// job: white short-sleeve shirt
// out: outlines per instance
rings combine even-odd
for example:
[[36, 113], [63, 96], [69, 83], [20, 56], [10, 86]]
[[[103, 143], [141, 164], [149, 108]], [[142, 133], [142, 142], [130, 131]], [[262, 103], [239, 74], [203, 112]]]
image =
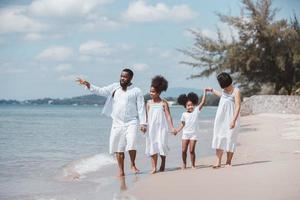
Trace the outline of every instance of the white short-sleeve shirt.
[[195, 133], [199, 132], [199, 115], [200, 111], [199, 110], [199, 106], [196, 106], [193, 112], [184, 112], [181, 117], [181, 121], [186, 123], [183, 129], [183, 135], [186, 134], [197, 134]]

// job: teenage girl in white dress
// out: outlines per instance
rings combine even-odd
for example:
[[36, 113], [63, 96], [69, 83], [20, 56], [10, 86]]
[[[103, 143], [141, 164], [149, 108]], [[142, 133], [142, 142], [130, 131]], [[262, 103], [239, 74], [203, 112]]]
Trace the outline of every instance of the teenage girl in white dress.
[[160, 95], [162, 91], [166, 91], [168, 86], [168, 82], [164, 77], [160, 76], [155, 76], [152, 80], [150, 91], [151, 100], [147, 101], [147, 109], [148, 131], [146, 134], [146, 152], [145, 150], [146, 155], [150, 156], [151, 158], [152, 169], [151, 173], [153, 174], [157, 172], [157, 160], [159, 155], [161, 158], [161, 165], [159, 171], [165, 171], [165, 166], [166, 158], [168, 150], [168, 134], [175, 131], [170, 113], [169, 107], [167, 101], [161, 99]]

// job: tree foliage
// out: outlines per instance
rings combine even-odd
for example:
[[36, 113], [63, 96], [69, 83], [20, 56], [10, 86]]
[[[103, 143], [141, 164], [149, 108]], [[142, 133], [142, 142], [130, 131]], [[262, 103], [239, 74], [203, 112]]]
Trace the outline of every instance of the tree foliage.
[[200, 69], [200, 73], [191, 75], [192, 78], [206, 77], [222, 71], [226, 71], [232, 74], [235, 80], [242, 88], [242, 92], [246, 95], [254, 94], [260, 92], [263, 85], [268, 84], [272, 86], [274, 94], [279, 94], [280, 91], [284, 91], [288, 94], [300, 94], [300, 26], [297, 18], [295, 15], [289, 20], [286, 19], [274, 20], [278, 9], [272, 9], [271, 0], [258, 0], [254, 2], [251, 0], [242, 0], [242, 6], [240, 16], [233, 16], [217, 13], [221, 22], [227, 24], [232, 30], [237, 32], [236, 37], [231, 31], [231, 39], [225, 38], [224, 32], [220, 29], [217, 30], [217, 40], [205, 35], [200, 31], [190, 30], [196, 40], [192, 47], [179, 50], [190, 58], [189, 61], [180, 62]]

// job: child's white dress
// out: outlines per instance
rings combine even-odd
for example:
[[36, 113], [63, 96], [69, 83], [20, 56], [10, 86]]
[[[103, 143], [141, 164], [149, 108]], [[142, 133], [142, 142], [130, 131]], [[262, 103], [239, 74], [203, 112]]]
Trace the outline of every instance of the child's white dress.
[[214, 134], [212, 144], [212, 148], [217, 149], [221, 149], [227, 152], [234, 152], [236, 148], [236, 143], [239, 125], [239, 117], [237, 118], [235, 126], [233, 129], [230, 129], [230, 124], [234, 116], [235, 106], [235, 97], [234, 99], [235, 94], [238, 90], [238, 88], [234, 88], [232, 94], [229, 94], [223, 91], [222, 90], [222, 95], [219, 103], [215, 119], [214, 126]]
[[146, 155], [150, 156], [156, 154], [162, 155], [165, 156], [167, 155], [168, 147], [167, 142], [168, 144], [168, 137], [169, 129], [165, 113], [164, 111], [163, 102], [159, 103], [149, 103], [148, 122], [148, 131], [146, 135], [146, 152], [145, 150]]

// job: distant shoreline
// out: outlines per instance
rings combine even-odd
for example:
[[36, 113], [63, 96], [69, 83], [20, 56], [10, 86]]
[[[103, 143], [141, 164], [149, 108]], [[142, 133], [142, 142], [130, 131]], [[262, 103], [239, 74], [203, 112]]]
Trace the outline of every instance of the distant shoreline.
[[[51, 98], [46, 98], [27, 100], [22, 101], [14, 100], [10, 100], [0, 99], [0, 105], [69, 105], [73, 106], [84, 105], [91, 105], [100, 106], [105, 104], [106, 98], [101, 96], [93, 95], [94, 94], [90, 95], [85, 95], [76, 97], [60, 99], [56, 98], [57, 99]], [[211, 95], [208, 95], [206, 105], [209, 106], [217, 106], [219, 101], [219, 99]], [[168, 98], [163, 98], [168, 101], [170, 105], [176, 105], [177, 99], [174, 97], [166, 97]], [[145, 100], [147, 100], [151, 98], [148, 94], [144, 96]]]

